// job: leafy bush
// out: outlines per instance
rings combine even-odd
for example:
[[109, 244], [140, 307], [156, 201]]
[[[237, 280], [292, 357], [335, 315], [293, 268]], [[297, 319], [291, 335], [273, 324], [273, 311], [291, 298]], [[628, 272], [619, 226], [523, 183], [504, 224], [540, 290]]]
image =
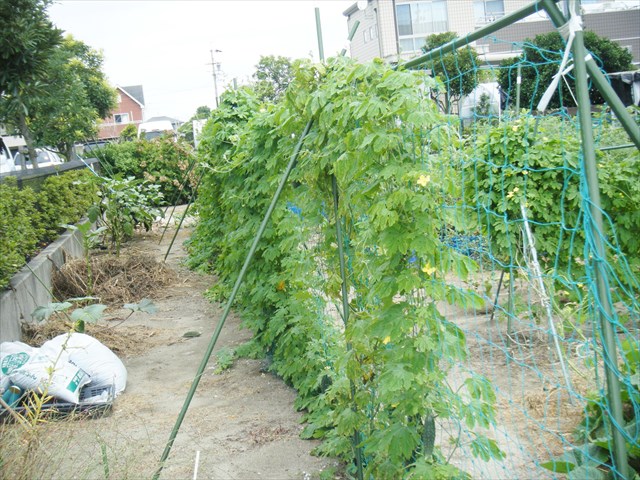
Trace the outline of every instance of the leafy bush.
[[0, 186], [0, 288], [4, 289], [8, 284], [11, 276], [23, 266], [26, 258], [34, 252], [42, 236], [41, 217], [37, 209], [36, 194], [30, 189], [18, 190], [15, 179], [11, 178], [4, 181]]
[[190, 146], [186, 143], [181, 141], [175, 142], [172, 138], [162, 137], [151, 141], [139, 140], [117, 144], [110, 144], [100, 151], [100, 159], [104, 174], [108, 176], [121, 178], [132, 177], [159, 185], [165, 204], [172, 202], [185, 203], [190, 199], [197, 185], [197, 175], [195, 168], [191, 168], [193, 157]]
[[38, 203], [42, 216], [42, 220], [45, 231], [45, 241], [52, 241], [60, 232], [63, 224], [72, 224], [86, 214], [89, 208], [96, 201], [98, 178], [83, 169], [70, 171], [62, 175], [48, 176], [38, 194]]
[[96, 185], [92, 175], [86, 169], [49, 177], [44, 183], [40, 192], [36, 193], [30, 188], [18, 189], [14, 178], [4, 179], [0, 187], [0, 289], [5, 288], [13, 274], [20, 269], [39, 247], [54, 239], [56, 234], [65, 229], [61, 225], [77, 222], [87, 211], [88, 207], [96, 201]]

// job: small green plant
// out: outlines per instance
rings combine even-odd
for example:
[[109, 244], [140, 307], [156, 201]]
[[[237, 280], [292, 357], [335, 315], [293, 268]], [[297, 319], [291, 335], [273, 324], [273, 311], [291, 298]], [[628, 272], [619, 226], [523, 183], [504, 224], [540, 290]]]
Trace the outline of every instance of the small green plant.
[[233, 365], [234, 360], [236, 357], [236, 352], [234, 349], [225, 347], [217, 351], [215, 355], [216, 359], [216, 366], [213, 373], [219, 374], [228, 369]]
[[89, 209], [89, 219], [93, 222], [99, 222], [104, 224], [111, 247], [118, 256], [123, 242], [132, 237], [136, 228], [141, 227], [149, 232], [155, 219], [164, 215], [159, 206], [163, 197], [158, 185], [148, 183], [131, 177], [123, 179], [104, 179], [99, 193], [102, 202]]

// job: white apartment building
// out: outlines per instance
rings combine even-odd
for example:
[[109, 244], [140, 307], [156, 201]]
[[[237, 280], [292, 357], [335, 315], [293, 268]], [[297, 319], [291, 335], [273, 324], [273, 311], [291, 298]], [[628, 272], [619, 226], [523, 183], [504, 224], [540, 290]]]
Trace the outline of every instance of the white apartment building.
[[[532, 0], [360, 0], [344, 12], [350, 31], [356, 20], [361, 22], [350, 47], [352, 58], [364, 62], [377, 58], [392, 62], [420, 55], [425, 38], [431, 34], [452, 31], [463, 36], [505, 15], [530, 4]], [[634, 62], [640, 65], [640, 0], [582, 0], [585, 28], [619, 43], [629, 49], [634, 56]], [[476, 42], [473, 46], [485, 61], [495, 63], [519, 53], [516, 43], [554, 29], [546, 14], [541, 12]], [[564, 9], [563, 2], [559, 3], [560, 8]]]

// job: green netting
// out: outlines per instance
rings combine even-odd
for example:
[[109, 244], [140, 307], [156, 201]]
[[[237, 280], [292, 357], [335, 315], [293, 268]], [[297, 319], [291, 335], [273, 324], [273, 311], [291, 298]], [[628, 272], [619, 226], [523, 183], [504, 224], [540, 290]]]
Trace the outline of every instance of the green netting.
[[[620, 473], [611, 458], [613, 428], [623, 433], [631, 468], [638, 470], [640, 395], [638, 389], [640, 238], [640, 156], [637, 149], [605, 150], [601, 147], [629, 143], [624, 131], [606, 108], [594, 118], [604, 229], [596, 231], [586, 182], [578, 121], [561, 103], [568, 93], [565, 84], [558, 108], [544, 114], [533, 112], [538, 100], [521, 98], [522, 111], [514, 110], [515, 84], [503, 92], [510, 101], [496, 108], [486, 99], [479, 98], [468, 121], [460, 122], [456, 106], [465, 94], [463, 78], [482, 82], [500, 77], [500, 67], [485, 65], [467, 51], [434, 61], [421, 72], [395, 71], [378, 61], [364, 66], [335, 58], [326, 65], [297, 64], [293, 83], [277, 105], [258, 107], [250, 89], [227, 93], [205, 129], [200, 155], [208, 167], [199, 192], [200, 223], [191, 242], [192, 264], [214, 269], [220, 278], [211, 295], [228, 296], [303, 125], [314, 120], [294, 171], [260, 243], [235, 305], [255, 337], [246, 351], [272, 356], [274, 370], [299, 391], [297, 406], [307, 411], [304, 435], [325, 440], [317, 451], [353, 460], [358, 450], [363, 454], [365, 478], [553, 478], [568, 472], [571, 478], [602, 478]], [[612, 423], [604, 370], [614, 371], [620, 383], [624, 425]], [[343, 320], [336, 221], [342, 226], [350, 318]], [[543, 52], [542, 60], [522, 59], [528, 70], [559, 63], [563, 52]], [[604, 348], [601, 318], [615, 327], [616, 357]], [[606, 277], [608, 302], [597, 293], [596, 268]], [[338, 184], [338, 210], [334, 212], [333, 177]], [[447, 62], [440, 81], [429, 75]], [[604, 245], [605, 256], [597, 257], [597, 241]]]

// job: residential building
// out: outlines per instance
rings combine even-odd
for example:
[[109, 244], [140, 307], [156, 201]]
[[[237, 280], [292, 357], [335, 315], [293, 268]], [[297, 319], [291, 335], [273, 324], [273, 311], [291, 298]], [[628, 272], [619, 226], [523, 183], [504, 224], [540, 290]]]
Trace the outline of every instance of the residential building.
[[144, 121], [144, 95], [142, 85], [123, 87], [117, 85], [117, 105], [101, 123], [99, 129], [98, 140], [104, 140], [118, 138], [123, 129], [128, 125], [133, 124], [136, 126]]
[[[531, 3], [531, 0], [363, 0], [354, 4], [344, 12], [350, 30], [356, 21], [360, 21], [360, 25], [351, 44], [351, 57], [364, 62], [377, 57], [393, 62], [414, 57], [420, 55], [424, 40], [430, 34], [452, 31], [462, 37], [489, 23]], [[640, 65], [640, 0], [582, 0], [584, 28], [617, 42], [630, 50], [634, 57], [634, 63]], [[518, 44], [527, 38], [532, 38], [537, 34], [549, 32], [554, 28], [544, 12], [540, 12], [478, 41], [473, 44], [483, 60], [490, 63], [497, 63], [504, 59], [519, 54]], [[563, 2], [558, 5], [564, 9]]]

